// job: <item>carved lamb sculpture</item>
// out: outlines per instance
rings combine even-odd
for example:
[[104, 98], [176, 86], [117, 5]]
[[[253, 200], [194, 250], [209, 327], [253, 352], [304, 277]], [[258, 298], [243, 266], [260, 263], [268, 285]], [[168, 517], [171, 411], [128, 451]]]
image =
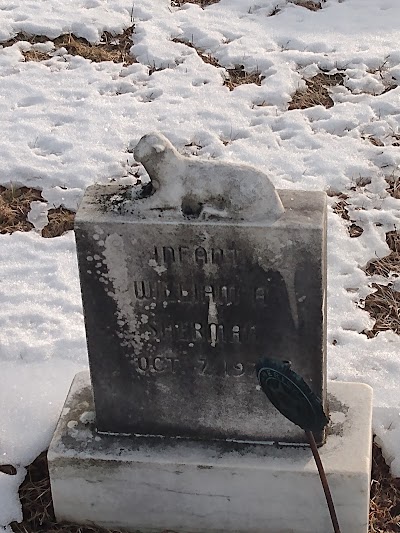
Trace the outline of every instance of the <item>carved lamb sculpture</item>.
[[150, 177], [156, 192], [149, 198], [144, 199], [146, 209], [173, 210], [182, 211], [183, 215], [191, 217], [199, 217], [228, 218], [234, 220], [259, 221], [275, 221], [283, 214], [284, 208], [274, 187], [267, 175], [251, 166], [226, 162], [183, 157], [174, 147], [165, 136], [159, 133], [152, 133], [142, 137], [134, 149], [135, 160], [142, 163]]

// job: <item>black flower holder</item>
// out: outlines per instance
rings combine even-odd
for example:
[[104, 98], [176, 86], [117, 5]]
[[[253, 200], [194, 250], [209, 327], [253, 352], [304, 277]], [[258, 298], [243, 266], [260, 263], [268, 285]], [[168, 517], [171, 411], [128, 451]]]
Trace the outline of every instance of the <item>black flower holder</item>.
[[333, 527], [335, 533], [340, 533], [339, 525], [331, 494], [326, 476], [314, 437], [313, 432], [322, 431], [328, 423], [329, 419], [324, 412], [321, 401], [312, 391], [302, 377], [292, 370], [290, 362], [267, 358], [263, 358], [256, 363], [257, 375], [261, 388], [273, 405], [289, 420], [304, 430], [311, 448], [317, 467], [327, 502]]

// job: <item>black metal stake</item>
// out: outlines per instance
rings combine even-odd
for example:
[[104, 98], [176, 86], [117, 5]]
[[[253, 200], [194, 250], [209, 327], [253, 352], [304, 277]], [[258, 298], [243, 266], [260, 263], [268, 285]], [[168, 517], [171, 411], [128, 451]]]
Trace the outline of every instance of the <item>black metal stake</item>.
[[305, 430], [306, 435], [312, 451], [317, 467], [325, 495], [334, 531], [334, 533], [340, 533], [340, 529], [335, 509], [327, 479], [322, 463], [315, 440], [313, 434], [310, 430]]

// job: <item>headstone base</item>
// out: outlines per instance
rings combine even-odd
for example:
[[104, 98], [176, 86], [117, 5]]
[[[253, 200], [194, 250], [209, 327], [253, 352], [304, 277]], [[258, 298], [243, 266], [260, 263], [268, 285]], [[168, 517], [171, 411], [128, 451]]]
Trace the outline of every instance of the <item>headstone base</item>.
[[[212, 532], [259, 533], [320, 533], [332, 530], [321, 484], [310, 449], [274, 445], [215, 442], [208, 443], [183, 439], [171, 439], [140, 436], [130, 437], [97, 434], [94, 428], [94, 409], [89, 374], [82, 371], [74, 380], [48, 452], [49, 469], [55, 513], [58, 520], [148, 533], [169, 530], [196, 533]], [[367, 533], [372, 445], [372, 389], [367, 385], [356, 383], [328, 382], [328, 395], [331, 420], [326, 444], [319, 449], [329, 481], [342, 533]]]

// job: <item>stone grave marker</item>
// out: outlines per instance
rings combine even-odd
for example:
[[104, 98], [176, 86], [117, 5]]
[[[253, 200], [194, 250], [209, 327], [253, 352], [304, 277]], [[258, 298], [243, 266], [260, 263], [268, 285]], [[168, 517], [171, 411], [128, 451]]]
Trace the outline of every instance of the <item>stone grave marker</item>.
[[[74, 378], [47, 454], [56, 520], [150, 533], [165, 531], [201, 533], [261, 533], [330, 531], [331, 525], [311, 451], [303, 446], [270, 446], [267, 442], [305, 443], [304, 430], [287, 420], [257, 387], [255, 364], [262, 358], [278, 360], [278, 368], [288, 366], [281, 361], [291, 360], [291, 369], [301, 376], [321, 402], [326, 413], [328, 397], [331, 421], [326, 434], [313, 434], [322, 446], [320, 451], [343, 533], [367, 533], [372, 441], [372, 390], [365, 384], [326, 382], [325, 337], [326, 247], [326, 200], [324, 192], [276, 191], [266, 175], [250, 166], [182, 157], [162, 134], [145, 135], [134, 148], [135, 159], [143, 164], [152, 180], [144, 186], [98, 185], [88, 187], [74, 222], [91, 373], [79, 372]], [[279, 389], [282, 380], [268, 380], [269, 395], [284, 402], [291, 374], [286, 373], [286, 388]], [[298, 413], [294, 403], [288, 413]]]
[[[75, 220], [75, 228], [97, 428], [99, 432], [136, 435], [157, 435], [212, 440], [304, 442], [303, 431], [289, 422], [267, 402], [256, 388], [254, 365], [261, 356], [290, 360], [294, 370], [301, 374], [326, 408], [325, 311], [326, 274], [326, 198], [323, 192], [276, 191], [267, 176], [252, 167], [212, 161], [193, 160], [180, 155], [166, 138], [159, 134], [144, 136], [135, 149], [135, 158], [144, 165], [152, 181], [147, 186], [95, 185], [87, 189]], [[321, 433], [315, 437], [321, 443], [324, 437]]]

